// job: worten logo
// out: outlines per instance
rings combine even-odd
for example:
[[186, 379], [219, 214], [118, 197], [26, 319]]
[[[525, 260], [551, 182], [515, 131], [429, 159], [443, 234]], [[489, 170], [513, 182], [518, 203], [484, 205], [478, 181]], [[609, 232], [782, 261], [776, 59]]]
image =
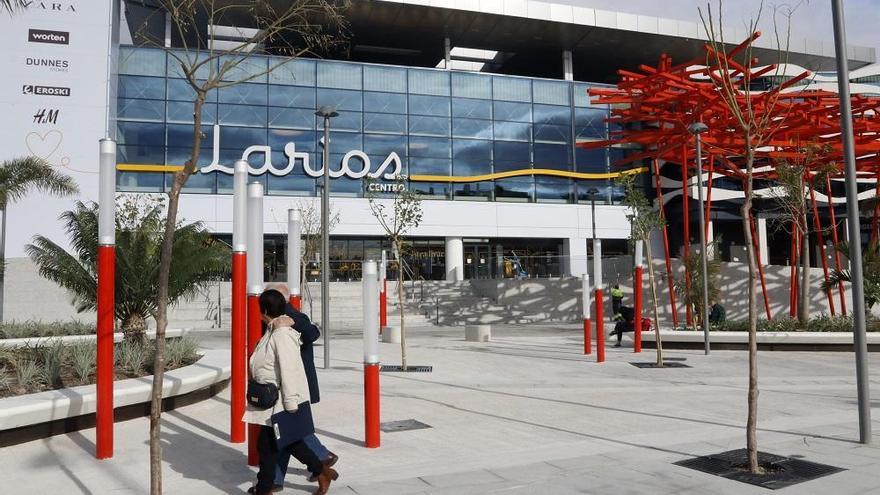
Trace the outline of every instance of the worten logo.
[[26, 57], [26, 65], [33, 67], [44, 67], [55, 72], [67, 72], [69, 68], [69, 61], [64, 59], [44, 58], [30, 57]]
[[63, 96], [67, 97], [70, 96], [71, 92], [70, 88], [66, 87], [57, 87], [33, 85], [26, 84], [22, 86], [22, 93], [26, 95], [55, 96]]
[[70, 36], [69, 32], [34, 29], [28, 29], [28, 41], [31, 42], [40, 43], [61, 44], [68, 45]]
[[69, 1], [65, 2], [55, 1], [44, 1], [26, 0], [22, 2], [27, 9], [31, 9], [67, 13], [76, 13], [77, 11], [74, 3]]

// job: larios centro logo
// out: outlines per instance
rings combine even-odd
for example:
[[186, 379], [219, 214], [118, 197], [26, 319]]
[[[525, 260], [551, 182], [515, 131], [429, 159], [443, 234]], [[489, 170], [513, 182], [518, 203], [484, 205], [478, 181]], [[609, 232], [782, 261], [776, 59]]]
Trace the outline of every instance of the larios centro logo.
[[30, 57], [26, 57], [26, 65], [30, 67], [42, 67], [54, 72], [67, 72], [69, 68], [69, 61], [64, 59], [42, 58]]
[[70, 36], [69, 32], [33, 29], [28, 29], [28, 42], [58, 44], [68, 45]]
[[54, 96], [62, 96], [66, 97], [70, 96], [71, 92], [70, 88], [64, 87], [56, 87], [32, 85], [22, 85], [22, 94], [27, 95]]

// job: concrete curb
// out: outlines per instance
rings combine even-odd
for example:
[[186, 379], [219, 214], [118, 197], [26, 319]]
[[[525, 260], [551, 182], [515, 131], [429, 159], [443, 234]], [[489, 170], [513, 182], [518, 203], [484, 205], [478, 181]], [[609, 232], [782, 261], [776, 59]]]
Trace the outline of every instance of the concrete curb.
[[[0, 431], [96, 413], [96, 385], [86, 385], [0, 399]], [[166, 372], [163, 383], [163, 398], [178, 396], [208, 387], [229, 378], [231, 371], [228, 350], [206, 350], [201, 359], [192, 365]], [[151, 401], [152, 376], [114, 381], [114, 409]]]
[[[4, 339], [0, 339], [0, 347], [12, 348], [27, 347], [43, 347], [51, 345], [58, 340], [65, 345], [71, 345], [83, 342], [90, 342], [96, 340], [96, 335], [90, 334], [88, 335], [58, 336], [39, 337]], [[186, 336], [191, 332], [191, 328], [184, 328], [180, 329], [166, 329], [166, 338], [176, 338]], [[114, 334], [114, 342], [121, 342], [124, 337], [124, 333], [118, 332]], [[155, 339], [155, 330], [145, 332], [148, 339], [151, 340]]]
[[[812, 350], [816, 351], [829, 350], [851, 350], [853, 343], [853, 334], [849, 332], [757, 332], [757, 342], [760, 348], [771, 350]], [[664, 348], [703, 348], [703, 331], [661, 331], [660, 333]], [[748, 332], [715, 331], [710, 333], [710, 341], [712, 346], [721, 349], [741, 349], [746, 347], [748, 343]], [[873, 332], [867, 334], [867, 342], [870, 350], [875, 351], [880, 350], [880, 333]], [[655, 332], [642, 332], [642, 340], [648, 347], [653, 348], [655, 343]]]

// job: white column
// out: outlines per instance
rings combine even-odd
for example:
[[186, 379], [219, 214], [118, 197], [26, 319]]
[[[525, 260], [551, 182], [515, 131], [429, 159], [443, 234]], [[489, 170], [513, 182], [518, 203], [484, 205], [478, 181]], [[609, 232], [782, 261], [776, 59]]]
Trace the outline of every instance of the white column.
[[446, 281], [459, 281], [463, 280], [464, 274], [464, 266], [463, 241], [461, 237], [446, 237], [445, 246]]
[[451, 70], [451, 41], [449, 37], [444, 38], [444, 69]]
[[758, 217], [756, 223], [756, 230], [758, 237], [758, 243], [760, 258], [762, 264], [768, 264], [768, 258], [769, 254], [768, 247], [767, 224], [767, 219], [765, 218]]
[[569, 238], [563, 240], [563, 253], [564, 257], [563, 261], [564, 271], [564, 275], [568, 276], [579, 277], [587, 273], [588, 262], [587, 255], [587, 238]]
[[574, 81], [573, 68], [573, 58], [571, 50], [564, 50], [563, 53], [563, 76], [564, 80], [569, 81]]
[[[707, 255], [709, 259], [712, 259], [716, 254], [715, 250], [718, 249], [718, 246], [712, 245], [710, 244], [715, 241], [714, 230], [714, 221], [708, 221], [708, 226], [706, 239], [707, 245]], [[763, 261], [766, 263], [766, 260]]]

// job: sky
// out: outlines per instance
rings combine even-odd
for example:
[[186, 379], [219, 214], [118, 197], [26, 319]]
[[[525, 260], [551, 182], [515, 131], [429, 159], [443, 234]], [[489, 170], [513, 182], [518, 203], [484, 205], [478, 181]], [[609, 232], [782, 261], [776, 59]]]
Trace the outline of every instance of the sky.
[[[767, 34], [772, 32], [771, 14], [774, 7], [781, 9], [794, 9], [791, 26], [792, 35], [796, 37], [832, 41], [833, 37], [830, 0], [765, 0], [762, 29]], [[713, 12], [717, 10], [718, 0], [550, 0], [554, 2], [607, 10], [700, 22], [698, 8], [706, 9], [707, 1], [711, 1]], [[847, 44], [876, 47], [880, 56], [880, 0], [844, 0], [844, 5], [846, 20]], [[725, 0], [722, 4], [725, 23], [745, 29], [758, 12], [762, 0]], [[787, 22], [780, 16], [780, 23]]]

